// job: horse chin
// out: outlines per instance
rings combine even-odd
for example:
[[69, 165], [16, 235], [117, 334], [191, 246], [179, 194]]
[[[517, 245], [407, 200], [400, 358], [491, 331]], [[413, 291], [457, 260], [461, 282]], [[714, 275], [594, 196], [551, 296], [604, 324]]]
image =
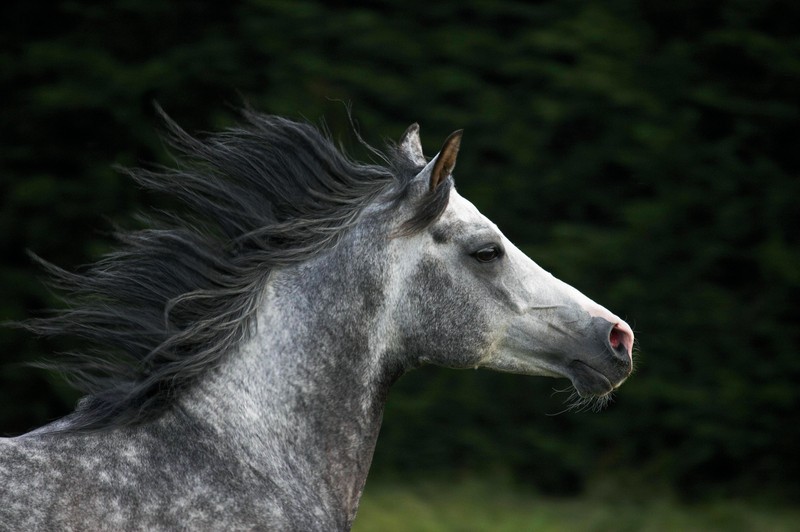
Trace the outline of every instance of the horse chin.
[[610, 393], [620, 385], [621, 385], [625, 378], [615, 384], [604, 374], [600, 371], [580, 360], [573, 360], [568, 366], [567, 376], [575, 389], [581, 397], [601, 397]]

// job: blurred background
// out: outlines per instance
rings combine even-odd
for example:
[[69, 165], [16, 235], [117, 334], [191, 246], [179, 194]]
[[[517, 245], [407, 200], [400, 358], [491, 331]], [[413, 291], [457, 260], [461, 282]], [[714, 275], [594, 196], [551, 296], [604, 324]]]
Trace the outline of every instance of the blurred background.
[[[155, 101], [190, 132], [212, 131], [232, 124], [244, 102], [261, 111], [322, 123], [359, 157], [344, 106], [349, 104], [363, 138], [378, 147], [418, 120], [428, 156], [453, 129], [466, 129], [455, 180], [459, 189], [539, 264], [628, 320], [638, 334], [638, 369], [603, 413], [563, 413], [566, 381], [427, 367], [403, 377], [391, 394], [358, 525], [364, 529], [418, 528], [471, 530], [534, 527], [611, 527], [628, 508], [633, 529], [668, 521], [666, 508], [685, 513], [683, 525], [728, 529], [797, 527], [800, 514], [786, 513], [800, 492], [800, 320], [796, 311], [800, 295], [800, 3], [785, 1], [674, 1], [640, 0], [523, 2], [500, 0], [445, 2], [186, 1], [132, 0], [102, 2], [6, 2], [0, 13], [0, 320], [24, 319], [60, 303], [24, 250], [72, 270], [110, 250], [114, 224], [132, 228], [134, 213], [166, 202], [142, 191], [111, 167], [172, 162], [160, 139]], [[78, 398], [59, 377], [23, 365], [51, 352], [71, 348], [70, 340], [44, 341], [4, 327], [0, 331], [0, 434], [16, 435], [69, 412]]]

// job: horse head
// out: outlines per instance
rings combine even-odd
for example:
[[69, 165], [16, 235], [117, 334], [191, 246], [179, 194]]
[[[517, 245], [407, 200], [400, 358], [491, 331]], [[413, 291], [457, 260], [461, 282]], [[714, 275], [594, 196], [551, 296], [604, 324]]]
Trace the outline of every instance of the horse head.
[[[407, 279], [405, 292], [392, 307], [403, 352], [416, 363], [429, 363], [458, 368], [482, 367], [521, 374], [568, 378], [581, 397], [604, 396], [622, 384], [632, 371], [633, 330], [625, 321], [544, 270], [509, 241], [497, 227], [454, 189], [452, 178], [461, 139], [460, 130], [452, 134], [435, 157], [428, 162], [423, 155], [418, 127], [415, 123], [407, 130], [398, 146], [407, 159], [422, 168], [413, 180], [407, 204], [395, 218], [397, 235], [389, 245], [393, 265]], [[437, 219], [423, 231], [404, 231], [409, 210], [420, 210], [436, 200], [437, 195], [447, 202]]]

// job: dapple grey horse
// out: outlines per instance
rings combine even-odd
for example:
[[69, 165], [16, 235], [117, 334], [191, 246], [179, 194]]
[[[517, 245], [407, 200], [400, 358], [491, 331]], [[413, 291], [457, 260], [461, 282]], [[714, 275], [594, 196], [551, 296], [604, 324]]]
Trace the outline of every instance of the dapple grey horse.
[[82, 273], [70, 273], [42, 261], [72, 304], [68, 309], [24, 325], [41, 334], [76, 334], [94, 347], [55, 362], [86, 395], [71, 415], [30, 433], [0, 440], [0, 528], [7, 530], [348, 530], [353, 522], [373, 454], [389, 387], [404, 373], [427, 363], [462, 369], [482, 367], [521, 374], [568, 378], [581, 397], [606, 397], [632, 372], [633, 331], [623, 320], [543, 270], [504, 237], [497, 227], [454, 190], [452, 176], [462, 132], [452, 134], [432, 160], [424, 157], [416, 123], [407, 130], [399, 143], [374, 154], [381, 164], [354, 163], [311, 125], [246, 111], [244, 125], [198, 140], [167, 119], [173, 144], [183, 155], [177, 169], [130, 171], [140, 185], [178, 197], [188, 207], [185, 213], [153, 216], [150, 229], [120, 234], [120, 247]]

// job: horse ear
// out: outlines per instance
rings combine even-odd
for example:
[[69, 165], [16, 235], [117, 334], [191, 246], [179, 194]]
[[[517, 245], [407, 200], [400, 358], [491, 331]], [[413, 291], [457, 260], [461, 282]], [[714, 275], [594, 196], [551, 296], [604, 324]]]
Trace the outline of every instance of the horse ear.
[[407, 129], [401, 138], [399, 145], [401, 152], [415, 164], [419, 166], [425, 166], [427, 162], [424, 156], [419, 134], [420, 128], [418, 123], [412, 123]]
[[430, 178], [430, 191], [435, 190], [441, 182], [445, 181], [451, 174], [456, 164], [456, 160], [460, 145], [463, 130], [457, 130], [448, 136], [444, 143], [442, 148], [433, 161], [433, 167]]

